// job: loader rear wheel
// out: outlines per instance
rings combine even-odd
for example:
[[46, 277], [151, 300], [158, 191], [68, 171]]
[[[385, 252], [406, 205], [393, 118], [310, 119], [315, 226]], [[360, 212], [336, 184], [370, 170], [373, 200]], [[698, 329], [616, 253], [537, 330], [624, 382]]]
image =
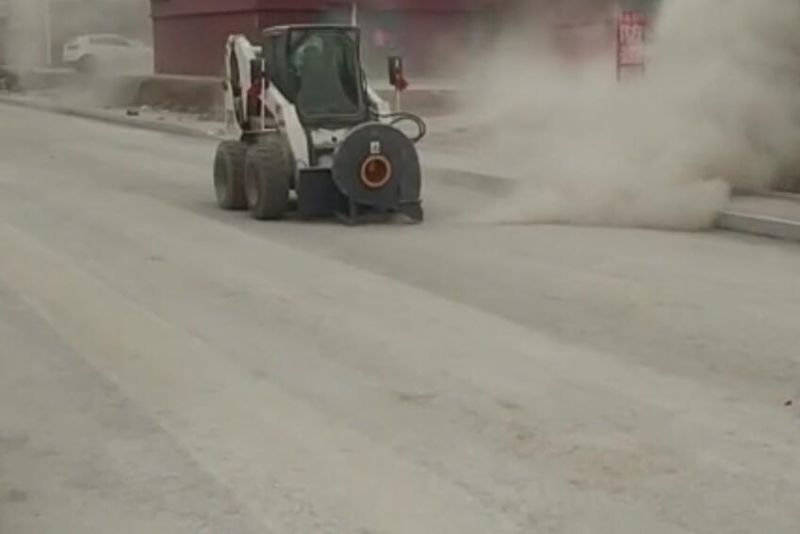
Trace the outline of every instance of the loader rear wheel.
[[271, 134], [263, 137], [248, 150], [245, 168], [245, 195], [248, 208], [253, 218], [259, 220], [271, 220], [283, 218], [289, 207], [290, 191], [293, 169], [289, 151], [285, 145], [283, 138], [277, 134]]
[[244, 190], [244, 179], [247, 150], [247, 145], [236, 141], [224, 141], [218, 146], [214, 166], [214, 183], [216, 196], [218, 204], [223, 210], [244, 210], [247, 206]]
[[85, 55], [79, 59], [76, 65], [76, 70], [81, 74], [89, 76], [97, 73], [98, 69], [98, 62], [97, 58], [91, 55]]

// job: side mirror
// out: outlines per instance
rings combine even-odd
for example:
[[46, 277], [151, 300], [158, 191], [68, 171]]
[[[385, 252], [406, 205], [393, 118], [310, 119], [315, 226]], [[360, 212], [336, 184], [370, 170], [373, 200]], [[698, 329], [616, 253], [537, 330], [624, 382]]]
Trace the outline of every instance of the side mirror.
[[398, 91], [403, 91], [408, 88], [408, 83], [404, 75], [404, 65], [403, 58], [398, 56], [393, 56], [388, 58], [389, 80], [390, 84]]

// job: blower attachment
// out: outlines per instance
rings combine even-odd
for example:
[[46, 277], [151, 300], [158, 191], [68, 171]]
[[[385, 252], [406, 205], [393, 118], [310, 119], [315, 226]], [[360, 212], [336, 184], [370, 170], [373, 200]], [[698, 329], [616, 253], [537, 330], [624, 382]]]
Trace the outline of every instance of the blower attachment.
[[384, 215], [400, 213], [415, 221], [421, 221], [423, 217], [421, 206], [421, 166], [415, 146], [402, 132], [392, 126], [378, 123], [366, 123], [353, 129], [335, 151], [332, 172], [332, 178], [337, 188], [346, 200], [346, 210], [340, 214], [348, 221], [356, 221], [367, 215]]

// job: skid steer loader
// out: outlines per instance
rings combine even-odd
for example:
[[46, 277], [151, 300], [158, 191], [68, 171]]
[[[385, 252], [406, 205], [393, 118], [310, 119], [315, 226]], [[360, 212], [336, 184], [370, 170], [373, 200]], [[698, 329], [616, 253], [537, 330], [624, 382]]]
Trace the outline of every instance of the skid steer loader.
[[[412, 114], [394, 113], [370, 86], [360, 64], [360, 34], [357, 27], [338, 25], [293, 25], [270, 28], [264, 31], [258, 44], [253, 44], [243, 35], [233, 35], [227, 40], [225, 93], [226, 125], [231, 138], [219, 144], [214, 165], [214, 184], [219, 207], [229, 210], [248, 209], [253, 218], [260, 220], [280, 219], [292, 212], [303, 219], [336, 216], [350, 224], [387, 219], [401, 214], [414, 223], [423, 221], [421, 198], [421, 168], [415, 144], [425, 135], [425, 122]], [[410, 121], [416, 134], [411, 138], [398, 126], [401, 121]]]

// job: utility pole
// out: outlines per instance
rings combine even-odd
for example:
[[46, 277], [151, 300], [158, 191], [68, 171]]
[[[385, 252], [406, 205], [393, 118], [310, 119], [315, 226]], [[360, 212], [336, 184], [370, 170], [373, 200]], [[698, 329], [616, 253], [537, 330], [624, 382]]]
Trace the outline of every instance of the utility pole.
[[351, 4], [351, 25], [354, 26], [358, 26], [358, 15], [359, 15], [357, 2], [353, 1]]
[[45, 45], [46, 66], [50, 68], [53, 64], [53, 55], [52, 44], [53, 46], [52, 31], [51, 0], [42, 0], [42, 21]]

